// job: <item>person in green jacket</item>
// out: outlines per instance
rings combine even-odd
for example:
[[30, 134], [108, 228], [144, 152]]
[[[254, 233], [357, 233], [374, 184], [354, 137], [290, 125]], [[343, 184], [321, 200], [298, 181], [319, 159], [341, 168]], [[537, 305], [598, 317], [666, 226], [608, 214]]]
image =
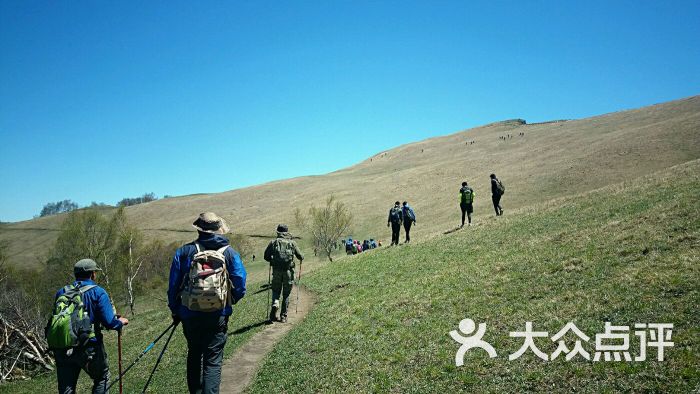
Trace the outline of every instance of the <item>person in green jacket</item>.
[[[272, 267], [272, 279], [271, 284], [273, 304], [271, 308], [269, 322], [279, 321], [287, 323], [287, 313], [292, 289], [295, 277], [295, 265], [294, 258], [296, 257], [301, 263], [304, 258], [299, 248], [295, 242], [286, 225], [280, 224], [277, 228], [277, 237], [269, 243], [264, 253], [264, 259], [270, 263]], [[277, 321], [277, 311], [280, 310], [280, 317]], [[280, 309], [280, 295], [282, 295], [282, 301]]]
[[462, 182], [462, 186], [459, 191], [460, 201], [460, 207], [462, 215], [461, 218], [461, 224], [460, 228], [464, 227], [465, 221], [465, 214], [468, 220], [468, 224], [470, 227], [472, 222], [471, 215], [473, 212], [473, 204], [475, 193], [473, 189], [469, 187], [467, 181]]

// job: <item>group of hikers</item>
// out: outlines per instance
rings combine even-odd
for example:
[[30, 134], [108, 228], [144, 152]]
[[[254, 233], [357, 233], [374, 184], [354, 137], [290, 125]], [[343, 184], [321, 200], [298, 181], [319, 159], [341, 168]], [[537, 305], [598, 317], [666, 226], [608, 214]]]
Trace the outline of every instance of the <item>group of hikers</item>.
[[[224, 219], [209, 211], [199, 215], [192, 225], [198, 231], [197, 239], [177, 249], [171, 263], [167, 293], [168, 305], [172, 320], [169, 341], [177, 326], [181, 323], [187, 344], [187, 385], [190, 393], [218, 393], [221, 377], [223, 350], [227, 340], [228, 321], [234, 305], [246, 295], [246, 270], [239, 254], [223, 235], [230, 231]], [[53, 312], [46, 327], [46, 337], [49, 348], [55, 355], [59, 394], [75, 393], [80, 371], [84, 370], [93, 381], [92, 393], [104, 393], [118, 380], [120, 384], [125, 370], [111, 383], [107, 356], [103, 341], [102, 329], [117, 330], [120, 342], [122, 328], [130, 323], [128, 319], [117, 315], [107, 292], [97, 284], [98, 274], [101, 270], [93, 259], [81, 259], [73, 265], [75, 281], [56, 292]], [[276, 236], [265, 249], [264, 258], [270, 265], [268, 281], [272, 295], [268, 323], [287, 322], [290, 299], [295, 278], [296, 259], [301, 264], [304, 258], [285, 224], [279, 224], [276, 230]], [[417, 218], [415, 212], [408, 202], [396, 202], [389, 211], [387, 226], [392, 228], [392, 245], [398, 245], [402, 225], [405, 231], [405, 243], [410, 242], [410, 231]], [[475, 193], [465, 180], [459, 191], [463, 227], [465, 223], [465, 214], [470, 226]], [[506, 188], [494, 174], [490, 174], [493, 205], [497, 216], [504, 214], [500, 202]], [[382, 246], [372, 239], [360, 242], [349, 239], [351, 254]], [[134, 363], [153, 346], [154, 340]]]
[[[198, 233], [197, 239], [178, 248], [171, 263], [167, 294], [169, 311], [172, 318], [170, 338], [176, 327], [181, 323], [187, 344], [187, 385], [190, 393], [219, 393], [223, 357], [223, 350], [227, 340], [228, 321], [234, 305], [246, 295], [246, 271], [238, 252], [232, 248], [224, 234], [230, 230], [223, 218], [210, 212], [200, 214], [193, 224]], [[73, 265], [75, 281], [57, 292], [53, 312], [45, 330], [49, 348], [55, 355], [59, 394], [75, 393], [80, 371], [84, 370], [93, 381], [92, 393], [106, 393], [111, 385], [109, 369], [102, 333], [103, 329], [116, 330], [121, 342], [121, 331], [130, 321], [117, 315], [106, 291], [97, 284], [98, 273], [102, 270], [93, 259], [82, 259]], [[269, 284], [273, 294], [268, 323], [287, 322], [290, 297], [295, 277], [295, 259], [302, 263], [303, 255], [285, 225], [281, 224], [277, 228], [277, 236], [267, 246], [263, 257], [270, 263]], [[164, 332], [141, 355], [148, 351]], [[125, 371], [117, 379], [120, 383]]]
[[346, 240], [341, 240], [345, 245], [346, 254], [350, 255], [354, 255], [368, 250], [383, 246], [381, 242], [373, 239], [366, 239], [361, 242], [358, 240], [353, 240], [351, 236]]

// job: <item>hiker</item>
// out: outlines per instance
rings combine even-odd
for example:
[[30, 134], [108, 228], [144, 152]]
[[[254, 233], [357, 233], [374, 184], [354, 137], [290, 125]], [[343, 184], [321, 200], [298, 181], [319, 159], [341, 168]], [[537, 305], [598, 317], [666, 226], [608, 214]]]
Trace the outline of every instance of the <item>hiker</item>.
[[459, 191], [460, 199], [460, 207], [462, 215], [461, 218], [461, 224], [460, 228], [463, 228], [465, 223], [465, 214], [468, 220], [468, 224], [470, 227], [472, 222], [471, 215], [473, 212], [473, 204], [475, 193], [473, 189], [469, 187], [467, 182], [464, 181]]
[[490, 174], [491, 187], [492, 195], [492, 200], [495, 211], [497, 216], [501, 216], [503, 213], [503, 209], [500, 205], [501, 198], [505, 192], [505, 187], [503, 183], [497, 178], [495, 174]]
[[413, 209], [409, 205], [405, 200], [402, 207], [402, 214], [404, 219], [403, 224], [405, 232], [405, 243], [410, 243], [410, 234], [411, 226], [415, 223], [417, 223], [415, 213]]
[[232, 306], [246, 295], [246, 272], [239, 253], [231, 247], [228, 240], [221, 235], [228, 233], [229, 228], [224, 219], [211, 212], [201, 213], [193, 223], [198, 232], [198, 238], [194, 241], [181, 246], [175, 253], [170, 270], [168, 294], [168, 305], [172, 314], [172, 319], [176, 324], [181, 321], [188, 348], [187, 361], [187, 385], [190, 393], [219, 393], [223, 352], [227, 339], [228, 320], [232, 312]]
[[346, 250], [346, 254], [349, 255], [353, 254], [353, 242], [352, 238], [348, 238], [348, 239], [345, 243]]
[[103, 341], [102, 328], [119, 331], [129, 323], [127, 319], [115, 315], [109, 296], [105, 290], [96, 284], [97, 272], [102, 271], [93, 259], [83, 259], [74, 264], [74, 273], [75, 281], [56, 292], [54, 312], [46, 328], [46, 337], [49, 347], [55, 355], [58, 390], [59, 394], [72, 394], [76, 392], [76, 387], [81, 369], [85, 371], [93, 381], [92, 393], [105, 393], [110, 377], [107, 356]]
[[[287, 322], [287, 315], [290, 297], [295, 277], [294, 271], [295, 265], [294, 259], [295, 257], [302, 263], [304, 258], [300, 250], [290, 234], [286, 225], [280, 224], [277, 228], [277, 237], [269, 243], [265, 251], [264, 259], [270, 263], [272, 267], [272, 298], [273, 304], [271, 308], [269, 319], [270, 323], [277, 321], [277, 311], [280, 310], [280, 317], [278, 321], [285, 323]], [[280, 293], [282, 296], [282, 302], [280, 308]]]
[[390, 209], [388, 218], [387, 227], [391, 226], [392, 230], [392, 239], [391, 246], [395, 245], [399, 245], [400, 231], [401, 225], [403, 221], [403, 214], [400, 201], [396, 201], [393, 207]]
[[374, 239], [370, 239], [370, 245], [371, 249], [373, 249], [377, 248], [377, 243]]

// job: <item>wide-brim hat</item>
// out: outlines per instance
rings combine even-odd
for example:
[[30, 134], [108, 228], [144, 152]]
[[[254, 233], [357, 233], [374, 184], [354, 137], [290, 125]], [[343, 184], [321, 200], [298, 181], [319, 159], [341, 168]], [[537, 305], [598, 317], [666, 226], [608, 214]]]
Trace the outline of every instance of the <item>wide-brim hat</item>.
[[192, 225], [199, 231], [207, 233], [216, 234], [225, 234], [229, 232], [229, 227], [226, 223], [224, 219], [212, 212], [206, 212], [200, 214], [198, 218], [194, 221]]

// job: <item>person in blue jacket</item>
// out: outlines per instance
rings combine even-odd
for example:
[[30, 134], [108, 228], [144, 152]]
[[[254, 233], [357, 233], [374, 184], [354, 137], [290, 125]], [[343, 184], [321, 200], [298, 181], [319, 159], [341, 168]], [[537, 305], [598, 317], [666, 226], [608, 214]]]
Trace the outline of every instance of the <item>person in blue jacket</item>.
[[409, 205], [407, 201], [403, 201], [402, 212], [404, 220], [403, 219], [403, 224], [405, 231], [406, 236], [405, 237], [405, 243], [410, 243], [410, 232], [412, 225], [416, 223], [416, 216], [413, 208]]
[[[193, 225], [198, 231], [198, 237], [196, 241], [184, 245], [177, 250], [173, 259], [170, 271], [168, 294], [168, 304], [175, 322], [182, 321], [184, 334], [188, 344], [187, 367], [187, 384], [190, 393], [218, 393], [221, 377], [221, 370], [223, 358], [223, 351], [227, 338], [228, 319], [232, 312], [232, 305], [227, 305], [219, 311], [209, 312], [193, 311], [182, 305], [180, 297], [185, 277], [189, 274], [191, 264], [194, 256], [197, 252], [196, 243], [205, 250], [217, 250], [230, 244], [228, 240], [221, 235], [227, 233], [229, 229], [225, 221], [214, 213], [201, 213]], [[232, 286], [231, 293], [231, 304], [237, 303], [246, 294], [246, 272], [239, 253], [229, 246], [223, 252]]]
[[[93, 326], [94, 336], [90, 338], [84, 346], [66, 349], [59, 349], [54, 351], [58, 384], [58, 390], [60, 394], [72, 394], [76, 392], [76, 387], [81, 369], [85, 371], [93, 381], [93, 393], [105, 393], [110, 377], [107, 357], [101, 332], [103, 327], [110, 330], [121, 330], [129, 321], [125, 318], [116, 316], [108, 294], [104, 289], [96, 284], [97, 272], [101, 270], [93, 259], [83, 259], [74, 264], [75, 287], [93, 286], [82, 294], [82, 301]], [[61, 288], [56, 295], [56, 299], [65, 293], [65, 288]]]

